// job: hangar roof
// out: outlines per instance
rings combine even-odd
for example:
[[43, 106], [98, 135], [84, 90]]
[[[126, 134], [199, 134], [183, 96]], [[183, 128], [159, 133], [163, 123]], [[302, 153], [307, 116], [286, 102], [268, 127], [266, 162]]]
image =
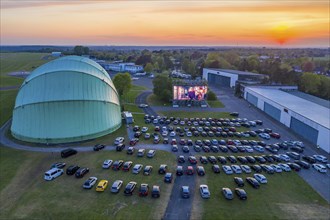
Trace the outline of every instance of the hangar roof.
[[302, 98], [278, 89], [262, 87], [246, 87], [259, 95], [264, 97], [294, 112], [319, 124], [328, 129], [330, 128], [330, 109], [323, 106]]
[[259, 76], [263, 74], [259, 74], [250, 72], [241, 71], [237, 70], [223, 69], [209, 68], [205, 68], [211, 70], [224, 72], [232, 74], [240, 75], [251, 76]]

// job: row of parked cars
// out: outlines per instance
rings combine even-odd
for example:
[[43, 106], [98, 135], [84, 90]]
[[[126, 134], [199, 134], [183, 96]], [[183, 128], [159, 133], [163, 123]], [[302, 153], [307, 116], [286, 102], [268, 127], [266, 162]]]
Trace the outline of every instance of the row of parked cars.
[[[66, 165], [66, 163], [62, 162], [59, 162], [52, 164], [50, 170], [46, 171], [44, 174], [44, 179], [48, 181], [52, 180], [64, 174], [64, 170], [63, 169]], [[81, 167], [77, 165], [70, 165], [66, 170], [66, 174], [69, 175], [75, 175], [76, 178], [81, 178], [86, 174], [89, 172], [89, 168], [85, 167]]]

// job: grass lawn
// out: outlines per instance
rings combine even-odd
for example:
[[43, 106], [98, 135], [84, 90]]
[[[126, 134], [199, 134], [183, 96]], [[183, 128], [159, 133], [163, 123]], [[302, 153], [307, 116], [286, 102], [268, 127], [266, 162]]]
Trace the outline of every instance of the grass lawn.
[[[127, 155], [126, 152], [117, 152], [107, 151], [79, 153], [72, 157], [65, 159], [60, 159], [59, 154], [53, 155], [50, 153], [37, 153], [18, 151], [0, 147], [0, 172], [1, 178], [0, 191], [0, 200], [5, 202], [0, 202], [0, 219], [63, 219], [64, 215], [66, 219], [161, 219], [167, 204], [173, 184], [164, 184], [162, 175], [158, 175], [157, 171], [160, 164], [167, 163], [171, 171], [174, 171], [175, 161], [175, 156], [167, 152], [161, 151], [157, 151], [155, 158], [151, 159], [145, 158], [137, 158], [136, 155]], [[137, 195], [138, 188], [135, 190], [134, 195], [127, 197], [123, 195], [123, 189], [117, 194], [110, 193], [110, 188], [113, 182], [118, 179], [124, 180], [124, 187], [130, 181], [135, 181], [139, 184], [143, 183], [147, 183], [151, 186], [156, 184], [161, 186], [161, 199], [153, 199], [149, 196], [145, 198], [141, 198]], [[89, 167], [90, 171], [84, 178], [80, 179], [65, 174], [53, 181], [47, 182], [43, 180], [43, 175], [52, 163], [58, 161], [62, 161], [68, 164], [76, 164]], [[150, 176], [144, 176], [141, 174], [135, 175], [130, 172], [107, 170], [102, 169], [101, 166], [105, 159], [121, 159], [125, 161], [131, 160], [134, 164], [139, 163], [146, 165], [151, 165], [155, 168]], [[84, 190], [81, 186], [88, 176], [96, 176], [99, 180], [104, 179], [109, 180], [109, 185], [105, 192], [97, 193], [94, 188], [90, 190]]]
[[146, 90], [146, 88], [141, 86], [133, 85], [130, 91], [126, 94], [124, 94], [121, 98], [121, 102], [124, 106], [124, 110], [127, 111], [139, 113], [143, 113], [143, 110], [137, 106], [136, 107], [135, 101], [136, 97], [142, 93], [142, 92]]
[[[327, 202], [316, 192], [295, 172], [285, 173], [270, 175], [264, 174], [268, 180], [268, 184], [261, 185], [260, 189], [255, 189], [245, 182], [244, 188], [248, 196], [248, 201], [240, 201], [235, 193], [233, 201], [227, 201], [223, 196], [221, 190], [224, 186], [233, 190], [237, 187], [232, 177], [239, 176], [243, 178], [253, 175], [247, 174], [226, 175], [222, 170], [220, 174], [213, 173], [211, 169], [211, 164], [204, 165], [207, 175], [199, 179], [199, 184], [207, 184], [211, 193], [211, 198], [207, 200], [203, 200], [199, 195], [198, 189], [195, 189], [195, 199], [196, 204], [200, 206], [198, 211], [202, 211], [201, 219], [251, 219], [327, 219], [329, 211]], [[193, 216], [198, 216], [198, 213], [193, 213]]]
[[171, 103], [160, 100], [155, 94], [150, 94], [152, 95], [149, 95], [147, 99], [147, 103], [152, 106], [171, 106]]
[[214, 101], [207, 101], [207, 102], [211, 108], [221, 108], [225, 107], [223, 103], [218, 100]]
[[18, 71], [31, 71], [41, 65], [45, 63], [51, 61], [49, 60], [45, 60], [41, 58], [49, 54], [43, 53], [29, 53], [25, 52], [27, 53], [0, 53], [0, 85], [1, 87], [10, 86], [20, 85], [23, 81], [24, 79], [16, 77], [7, 76], [8, 73]]
[[160, 113], [162, 115], [164, 115], [170, 117], [191, 118], [197, 118], [195, 117], [204, 118], [210, 118], [208, 117], [215, 118], [232, 118], [234, 117], [228, 114], [230, 113], [226, 112], [200, 112], [198, 111], [194, 112], [176, 111], [170, 111], [166, 112], [157, 112]]
[[16, 96], [18, 92], [18, 90], [11, 90], [7, 91], [0, 91], [0, 104], [1, 102], [0, 109], [0, 125], [2, 125], [8, 120], [12, 117], [12, 112], [14, 107]]

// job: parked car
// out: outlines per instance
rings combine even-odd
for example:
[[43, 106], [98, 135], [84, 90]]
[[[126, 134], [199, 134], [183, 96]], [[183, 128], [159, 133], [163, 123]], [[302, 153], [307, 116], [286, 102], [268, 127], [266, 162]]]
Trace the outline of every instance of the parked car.
[[189, 186], [182, 186], [181, 189], [181, 197], [184, 198], [189, 198], [190, 197], [190, 193]]
[[147, 166], [145, 166], [143, 173], [143, 175], [150, 175], [152, 171], [153, 167], [149, 165]]
[[311, 164], [316, 163], [317, 162], [315, 158], [312, 156], [304, 156], [306, 155], [302, 156], [302, 159], [306, 161]]
[[247, 200], [247, 194], [245, 190], [244, 189], [236, 188], [235, 187], [235, 192], [237, 196], [238, 196], [240, 200]]
[[301, 168], [298, 164], [294, 163], [287, 163], [287, 165], [289, 165], [292, 170], [297, 171], [297, 172], [301, 170]]
[[115, 140], [114, 144], [116, 145], [124, 143], [125, 139], [124, 137], [117, 137]]
[[155, 150], [149, 150], [148, 154], [147, 152], [147, 157], [149, 158], [153, 158], [155, 156], [156, 152]]
[[145, 197], [143, 196], [148, 196], [149, 190], [149, 185], [144, 183], [143, 182], [140, 186], [139, 192], [139, 196]]
[[189, 156], [188, 159], [191, 164], [197, 164], [197, 160], [195, 156]]
[[139, 149], [137, 153], [138, 158], [139, 157], [143, 157], [145, 153], [145, 149]]
[[94, 186], [98, 179], [96, 178], [98, 177], [90, 177], [84, 182], [83, 187], [85, 189], [90, 189]]
[[176, 171], [176, 175], [181, 176], [183, 175], [184, 171], [182, 166], [177, 166]]
[[132, 171], [133, 174], [139, 174], [143, 167], [143, 165], [141, 164], [135, 164]]
[[164, 182], [167, 183], [172, 183], [173, 177], [172, 173], [166, 173], [164, 177]]
[[244, 180], [242, 178], [238, 177], [234, 177], [234, 181], [238, 186], [239, 187], [243, 187], [244, 185]]
[[186, 172], [187, 175], [193, 175], [194, 173], [194, 168], [192, 166], [188, 166]]
[[177, 152], [178, 150], [178, 146], [176, 145], [172, 145], [172, 149], [171, 147], [172, 152]]
[[234, 173], [239, 174], [243, 173], [242, 172], [242, 171], [239, 165], [231, 165], [231, 167], [234, 172]]
[[300, 159], [300, 155], [298, 153], [294, 152], [286, 152], [287, 155], [292, 158], [296, 160], [299, 160]]
[[317, 171], [321, 173], [327, 173], [327, 170], [325, 166], [324, 165], [315, 163], [316, 164], [312, 164], [312, 167]]
[[279, 139], [281, 137], [279, 133], [272, 132], [271, 134], [270, 132], [270, 136], [274, 138]]
[[223, 165], [222, 167], [224, 172], [228, 175], [233, 174], [233, 172], [230, 166], [226, 165]]
[[167, 171], [167, 165], [165, 164], [161, 164], [158, 171], [159, 174], [165, 174]]
[[305, 169], [309, 169], [310, 168], [310, 164], [304, 161], [299, 160], [295, 160], [294, 163], [298, 164], [300, 166]]
[[105, 191], [106, 187], [107, 189], [108, 181], [106, 180], [100, 180], [97, 186], [96, 185], [96, 190], [97, 192], [101, 192]]
[[80, 178], [82, 178], [85, 174], [89, 172], [89, 168], [85, 167], [82, 167], [78, 169], [75, 174], [75, 177]]
[[252, 165], [251, 167], [255, 172], [260, 173], [262, 172], [262, 169], [260, 165]]
[[104, 161], [102, 165], [102, 168], [105, 169], [109, 169], [111, 166], [113, 162], [113, 160], [108, 159]]
[[327, 163], [328, 161], [326, 157], [322, 155], [313, 155], [313, 156], [316, 160], [318, 162]]
[[125, 162], [122, 160], [118, 160], [114, 162], [112, 168], [114, 170], [119, 170], [123, 164]]
[[63, 169], [55, 168], [51, 168], [50, 170], [46, 171], [44, 175], [44, 179], [48, 181], [52, 180], [60, 176], [64, 173]]
[[252, 187], [258, 189], [260, 186], [259, 182], [254, 178], [250, 177], [247, 177], [246, 180]]
[[204, 185], [200, 185], [200, 193], [202, 198], [205, 199], [210, 198], [210, 194], [211, 195], [207, 185], [203, 184]]
[[121, 143], [116, 146], [116, 151], [121, 151], [125, 148], [125, 144], [123, 143]]
[[69, 149], [62, 150], [61, 152], [61, 156], [62, 158], [66, 158], [73, 155], [77, 154], [77, 151], [73, 149], [69, 148]]
[[290, 166], [286, 164], [280, 163], [277, 165], [280, 166], [282, 170], [286, 172], [290, 172], [291, 170]]
[[224, 195], [225, 199], [230, 200], [234, 199], [233, 198], [233, 194], [232, 191], [228, 188], [222, 188], [222, 194]]
[[50, 168], [57, 168], [61, 169], [65, 167], [66, 165], [66, 163], [62, 162], [57, 162], [53, 164], [52, 164]]
[[125, 171], [129, 171], [133, 163], [132, 161], [126, 161], [123, 165], [122, 170]]
[[246, 165], [241, 165], [241, 168], [243, 172], [249, 174], [247, 173], [251, 173], [251, 169], [250, 166]]
[[105, 145], [101, 144], [96, 144], [93, 148], [94, 151], [98, 151], [104, 149], [105, 147]]
[[127, 152], [128, 155], [132, 155], [134, 153], [135, 149], [135, 148], [131, 146], [132, 147], [128, 147]]
[[255, 174], [253, 175], [256, 180], [260, 183], [265, 184], [267, 183], [267, 179], [264, 175], [260, 174]]
[[214, 164], [213, 166], [212, 164], [212, 169], [214, 173], [220, 173], [220, 169], [219, 165]]
[[133, 181], [129, 182], [126, 186], [124, 191], [124, 195], [132, 195], [136, 187], [137, 183]]
[[200, 176], [204, 176], [205, 175], [205, 171], [203, 166], [197, 166], [197, 174]]
[[139, 138], [132, 138], [129, 143], [132, 147], [133, 146], [135, 145], [139, 142]]
[[122, 187], [123, 183], [123, 181], [121, 180], [116, 180], [113, 184], [111, 188], [111, 192], [114, 193], [118, 193], [119, 192], [121, 187]]
[[152, 198], [159, 198], [160, 196], [160, 187], [157, 185], [153, 185], [152, 192], [151, 194]]
[[68, 175], [72, 175], [75, 174], [75, 173], [80, 167], [77, 165], [72, 165], [68, 167], [66, 171], [67, 176]]

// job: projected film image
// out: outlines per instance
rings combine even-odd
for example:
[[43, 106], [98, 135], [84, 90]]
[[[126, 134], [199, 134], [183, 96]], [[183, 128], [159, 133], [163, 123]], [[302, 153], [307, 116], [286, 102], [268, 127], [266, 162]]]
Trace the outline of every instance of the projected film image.
[[173, 99], [176, 100], [196, 100], [200, 101], [205, 99], [206, 97], [207, 90], [207, 86], [174, 86], [173, 89]]

